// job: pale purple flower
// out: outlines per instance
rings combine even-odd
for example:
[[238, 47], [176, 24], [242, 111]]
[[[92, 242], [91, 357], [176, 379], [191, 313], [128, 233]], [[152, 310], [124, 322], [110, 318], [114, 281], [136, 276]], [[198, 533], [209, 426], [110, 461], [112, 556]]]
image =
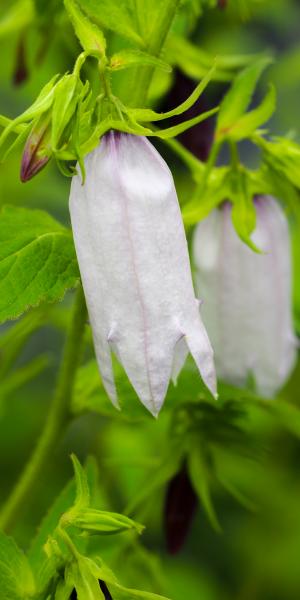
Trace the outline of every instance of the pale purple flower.
[[172, 175], [164, 160], [146, 138], [111, 131], [102, 140], [100, 145], [85, 158], [86, 180], [83, 186], [79, 175], [73, 178], [70, 197], [70, 211], [75, 244], [93, 335], [96, 355], [104, 386], [112, 401], [117, 405], [117, 397], [112, 369], [111, 350], [114, 351], [142, 402], [154, 415], [158, 413], [165, 398], [170, 378], [178, 375], [189, 350], [193, 356], [204, 381], [214, 395], [216, 391], [215, 374], [212, 349], [199, 313], [199, 307], [194, 295], [186, 239]]
[[194, 258], [196, 267], [196, 288], [204, 301], [202, 309], [203, 318], [214, 349], [218, 376], [223, 379], [238, 386], [245, 386], [250, 377], [254, 378], [257, 392], [266, 397], [273, 397], [287, 379], [294, 365], [296, 356], [296, 342], [293, 330], [291, 308], [291, 263], [289, 234], [287, 220], [281, 207], [272, 197], [262, 196], [255, 199], [257, 218], [257, 225], [251, 240], [263, 253], [258, 255], [240, 240], [233, 227], [231, 217], [231, 206], [228, 201], [219, 209], [214, 210], [206, 219], [199, 223], [195, 231], [193, 243]]

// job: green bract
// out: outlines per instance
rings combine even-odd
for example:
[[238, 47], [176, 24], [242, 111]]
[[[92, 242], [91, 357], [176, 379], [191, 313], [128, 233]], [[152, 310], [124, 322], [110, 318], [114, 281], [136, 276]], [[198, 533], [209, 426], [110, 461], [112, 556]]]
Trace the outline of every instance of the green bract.
[[[128, 107], [111, 92], [110, 73], [117, 70], [138, 67], [156, 67], [170, 72], [170, 67], [158, 57], [143, 50], [127, 48], [113, 54], [109, 59], [106, 55], [106, 41], [100, 28], [88, 18], [90, 3], [81, 3], [74, 0], [65, 0], [65, 5], [76, 34], [84, 50], [78, 57], [72, 73], [68, 73], [61, 77], [57, 75], [45, 86], [31, 107], [14, 120], [0, 119], [0, 123], [5, 127], [0, 139], [0, 156], [3, 160], [17, 144], [23, 144], [27, 137], [21, 168], [21, 180], [26, 181], [36, 174], [53, 156], [64, 175], [74, 175], [74, 161], [78, 161], [84, 178], [83, 157], [98, 145], [100, 139], [108, 130], [113, 129], [137, 135], [154, 136], [164, 139], [175, 136], [216, 113], [218, 109], [214, 108], [180, 124], [160, 131], [149, 127], [145, 123], [158, 121], [178, 115], [189, 109], [199, 97], [213, 77], [217, 65], [208, 65], [202, 80], [188, 99], [176, 108], [165, 113], [158, 113], [149, 109]], [[103, 90], [88, 79], [83, 80], [81, 73], [83, 65], [89, 56], [96, 59], [97, 76]], [[105, 22], [105, 3], [101, 2], [102, 16]], [[18, 134], [15, 140], [11, 141], [11, 134]], [[93, 5], [93, 18], [95, 17]]]

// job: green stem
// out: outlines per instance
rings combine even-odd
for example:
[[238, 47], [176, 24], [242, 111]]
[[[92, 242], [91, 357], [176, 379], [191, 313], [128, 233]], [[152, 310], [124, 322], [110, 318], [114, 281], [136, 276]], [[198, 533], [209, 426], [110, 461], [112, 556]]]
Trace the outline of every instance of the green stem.
[[[185, 148], [177, 139], [173, 138], [167, 138], [162, 140], [165, 144], [171, 148], [177, 156], [181, 158], [182, 161], [193, 174], [196, 178], [203, 174], [205, 169], [205, 164], [195, 157], [195, 155]], [[155, 126], [151, 128], [155, 130]]]
[[238, 171], [239, 167], [240, 164], [238, 151], [237, 144], [235, 141], [229, 140], [229, 144], [231, 160], [231, 165], [233, 169], [233, 170]]
[[222, 142], [215, 142], [212, 147], [209, 157], [204, 170], [203, 175], [199, 183], [195, 188], [191, 202], [197, 202], [206, 189], [207, 183], [211, 172], [216, 162], [220, 149]]
[[54, 451], [59, 439], [71, 417], [70, 404], [76, 371], [80, 361], [86, 318], [86, 309], [83, 291], [81, 285], [77, 290], [70, 324], [66, 340], [55, 392], [50, 410], [43, 430], [37, 444], [16, 485], [3, 507], [0, 516], [0, 528], [7, 531], [13, 527], [15, 520], [23, 506], [34, 496], [34, 488], [48, 460]]
[[[145, 48], [145, 51], [155, 57], [159, 57], [174, 19], [180, 0], [164, 0], [161, 4], [161, 8], [159, 18], [153, 27], [150, 38]], [[142, 106], [145, 104], [149, 88], [154, 72], [154, 67], [137, 67], [133, 77], [129, 100], [131, 105], [135, 107]]]

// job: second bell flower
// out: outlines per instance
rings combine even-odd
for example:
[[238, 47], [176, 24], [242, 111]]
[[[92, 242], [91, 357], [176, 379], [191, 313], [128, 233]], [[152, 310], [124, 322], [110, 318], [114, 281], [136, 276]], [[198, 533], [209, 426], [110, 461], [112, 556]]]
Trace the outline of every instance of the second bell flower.
[[203, 300], [203, 317], [215, 352], [217, 373], [219, 377], [238, 386], [245, 386], [250, 379], [254, 379], [257, 393], [266, 397], [273, 397], [287, 379], [294, 365], [296, 357], [296, 340], [293, 330], [291, 304], [291, 262], [288, 223], [284, 213], [277, 201], [269, 196], [255, 197], [257, 221], [256, 228], [252, 237], [253, 242], [262, 252], [256, 253], [240, 240], [233, 227], [231, 216], [232, 206], [228, 201], [197, 225], [194, 236], [194, 257], [196, 268], [196, 284]]

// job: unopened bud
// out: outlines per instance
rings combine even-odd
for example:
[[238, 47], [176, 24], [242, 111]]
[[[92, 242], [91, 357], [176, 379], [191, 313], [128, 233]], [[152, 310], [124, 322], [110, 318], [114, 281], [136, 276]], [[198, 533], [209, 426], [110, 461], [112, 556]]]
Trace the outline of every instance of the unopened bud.
[[29, 180], [39, 172], [47, 163], [51, 157], [50, 134], [50, 126], [49, 117], [42, 116], [33, 127], [25, 145], [21, 165], [20, 177], [22, 182], [25, 182]]

